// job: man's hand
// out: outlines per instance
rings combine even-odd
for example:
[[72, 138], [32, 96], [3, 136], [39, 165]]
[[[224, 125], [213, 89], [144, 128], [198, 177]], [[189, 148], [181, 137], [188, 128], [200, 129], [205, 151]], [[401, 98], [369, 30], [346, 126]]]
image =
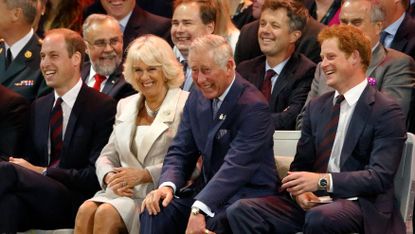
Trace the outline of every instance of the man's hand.
[[281, 188], [286, 190], [294, 196], [297, 196], [306, 192], [313, 192], [318, 190], [318, 180], [319, 180], [321, 176], [322, 175], [318, 173], [306, 172], [288, 172], [288, 175], [282, 179], [282, 184]]
[[[319, 199], [316, 195], [311, 192], [306, 192], [295, 197], [295, 199], [297, 203], [302, 209], [306, 211], [312, 208], [317, 205], [316, 201], [319, 201]], [[313, 201], [315, 202], [312, 202]]]
[[141, 212], [143, 212], [146, 208], [150, 215], [156, 215], [160, 212], [160, 208], [159, 203], [161, 199], [164, 199], [162, 203], [163, 207], [167, 207], [172, 200], [173, 198], [173, 190], [170, 186], [165, 186], [158, 189], [151, 191], [146, 197], [142, 203], [141, 208]]
[[188, 223], [185, 234], [207, 234], [214, 233], [206, 229], [206, 223], [205, 218], [203, 214], [199, 214], [195, 215], [191, 214], [189, 218]]
[[24, 159], [20, 158], [9, 157], [9, 162], [23, 167], [30, 170], [38, 173], [41, 174], [45, 168], [46, 167], [43, 167], [35, 166], [30, 163]]

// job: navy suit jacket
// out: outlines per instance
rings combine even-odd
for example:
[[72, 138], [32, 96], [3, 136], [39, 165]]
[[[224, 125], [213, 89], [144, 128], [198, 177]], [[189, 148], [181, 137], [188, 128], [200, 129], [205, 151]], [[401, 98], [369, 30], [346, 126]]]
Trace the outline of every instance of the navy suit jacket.
[[170, 19], [155, 15], [142, 9], [136, 5], [127, 24], [123, 34], [124, 50], [125, 51], [130, 43], [135, 39], [146, 34], [153, 34], [160, 37], [164, 39], [172, 46], [172, 43], [170, 35], [171, 21]]
[[12, 155], [20, 155], [22, 154], [24, 138], [27, 134], [29, 108], [29, 104], [27, 100], [22, 96], [12, 91], [1, 85], [0, 86], [0, 151], [0, 155], [3, 159], [7, 158]]
[[[249, 23], [242, 27], [238, 41], [236, 45], [235, 54], [235, 60], [237, 64], [245, 60], [251, 59], [256, 57], [262, 55], [258, 41], [259, 20]], [[318, 34], [324, 26], [316, 21], [316, 20], [310, 17], [304, 29], [303, 34], [296, 47], [296, 52], [304, 54], [306, 56], [314, 62], [317, 63], [321, 61], [320, 54], [320, 46], [316, 39]]]
[[[376, 233], [405, 233], [405, 227], [398, 208], [395, 203], [394, 194], [394, 176], [398, 168], [406, 138], [405, 123], [405, 118], [398, 104], [372, 87], [367, 86], [356, 104], [348, 129], [340, 157], [340, 173], [332, 173], [333, 185], [332, 197], [337, 198], [357, 197], [363, 214], [365, 234]], [[324, 127], [330, 119], [334, 92], [332, 91], [310, 101], [304, 116], [302, 132], [297, 148], [297, 153], [291, 165], [290, 170], [295, 171], [315, 171], [313, 164], [319, 154], [318, 146], [324, 139]]]
[[[270, 104], [270, 108], [272, 115], [272, 119], [276, 130], [295, 130], [295, 119], [300, 112], [306, 100], [314, 74], [316, 66], [313, 62], [301, 54], [293, 54], [286, 64], [278, 77], [273, 89]], [[256, 86], [260, 91], [263, 84], [265, 73], [265, 68], [266, 56], [261, 56], [241, 63], [237, 67], [237, 71], [245, 78]]]
[[[101, 92], [110, 96], [117, 101], [121, 99], [131, 95], [137, 93], [132, 87], [129, 83], [126, 82], [121, 71], [122, 65], [120, 65], [108, 78], [102, 91]], [[84, 62], [81, 73], [81, 74], [82, 79], [85, 83], [88, 78], [90, 74], [91, 63], [88, 61], [89, 62]]]
[[195, 198], [206, 204], [214, 213], [239, 199], [276, 194], [276, 190], [280, 183], [277, 177], [273, 151], [273, 135], [274, 131], [267, 102], [253, 85], [237, 75], [235, 80], [227, 95], [223, 101], [216, 117], [213, 119], [211, 100], [205, 98], [199, 90], [195, 89], [191, 92], [184, 109], [183, 116], [177, 134], [172, 143], [165, 158], [160, 180], [160, 184], [169, 181], [174, 183], [178, 189], [184, 187], [192, 172], [200, 155], [203, 159], [202, 172], [200, 177], [202, 181], [199, 192]]
[[410, 56], [415, 60], [415, 21], [412, 17], [407, 14], [406, 14], [404, 18], [404, 19], [399, 27], [391, 44], [390, 48], [392, 48], [402, 52]]
[[10, 89], [22, 95], [31, 102], [37, 97], [50, 93], [51, 89], [47, 87], [40, 70], [40, 56], [41, 44], [38, 37], [34, 34], [27, 44], [23, 48], [17, 56], [15, 57], [7, 70], [5, 68], [5, 56], [6, 52], [4, 42], [0, 41], [0, 83]]
[[[63, 184], [71, 190], [76, 192], [80, 200], [84, 200], [90, 197], [100, 189], [95, 171], [95, 162], [99, 155], [102, 149], [106, 144], [112, 131], [112, 127], [116, 110], [116, 104], [113, 99], [90, 88], [83, 84], [73, 107], [65, 133], [62, 151], [59, 166], [55, 168], [48, 168], [47, 175]], [[48, 160], [49, 120], [54, 101], [54, 92], [44, 97], [38, 99], [32, 104], [31, 117], [31, 152], [28, 159], [31, 163], [38, 166], [48, 166]]]

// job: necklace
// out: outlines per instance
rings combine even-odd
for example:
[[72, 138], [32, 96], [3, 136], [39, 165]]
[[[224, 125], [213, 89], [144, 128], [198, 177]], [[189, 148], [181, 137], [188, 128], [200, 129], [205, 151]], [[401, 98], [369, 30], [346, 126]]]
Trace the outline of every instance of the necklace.
[[156, 110], [152, 111], [154, 110], [151, 110], [146, 101], [144, 101], [144, 105], [146, 110], [146, 112], [150, 117], [155, 118], [155, 117], [157, 114], [160, 108], [159, 106]]

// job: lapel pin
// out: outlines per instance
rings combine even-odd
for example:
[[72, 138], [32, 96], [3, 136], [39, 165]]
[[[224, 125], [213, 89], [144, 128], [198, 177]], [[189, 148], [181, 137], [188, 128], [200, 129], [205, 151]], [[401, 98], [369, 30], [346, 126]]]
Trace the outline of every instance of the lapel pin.
[[226, 119], [226, 115], [222, 114], [220, 114], [219, 119], [221, 120], [225, 120]]
[[27, 58], [28, 59], [32, 57], [32, 52], [28, 50], [27, 50], [24, 55], [26, 59]]
[[115, 84], [115, 80], [112, 80], [111, 83], [114, 84]]

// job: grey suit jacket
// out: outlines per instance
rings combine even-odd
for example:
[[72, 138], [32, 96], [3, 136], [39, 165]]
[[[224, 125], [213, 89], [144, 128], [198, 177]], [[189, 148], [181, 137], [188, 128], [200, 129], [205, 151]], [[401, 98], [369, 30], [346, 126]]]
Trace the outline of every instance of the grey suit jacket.
[[[405, 116], [407, 116], [410, 109], [412, 94], [415, 87], [415, 61], [409, 56], [393, 49], [388, 49], [379, 43], [372, 53], [372, 58], [366, 73], [367, 77], [373, 77], [376, 81], [376, 88], [380, 91], [392, 97], [401, 107]], [[303, 110], [297, 118], [297, 129], [301, 128], [304, 110], [310, 100], [327, 92], [334, 90], [326, 84], [324, 74], [321, 67], [321, 63], [318, 63], [313, 82], [304, 107]]]

